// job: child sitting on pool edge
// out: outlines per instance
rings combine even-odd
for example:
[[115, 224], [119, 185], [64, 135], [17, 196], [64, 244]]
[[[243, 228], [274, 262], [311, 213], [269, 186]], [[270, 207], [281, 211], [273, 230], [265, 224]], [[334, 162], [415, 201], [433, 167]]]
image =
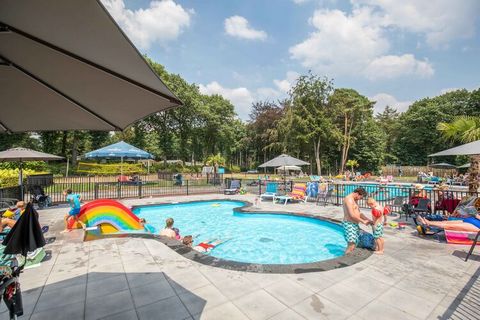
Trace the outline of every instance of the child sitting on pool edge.
[[384, 233], [384, 219], [386, 222], [386, 217], [384, 218], [385, 214], [385, 209], [377, 203], [374, 198], [369, 197], [367, 201], [367, 205], [372, 209], [372, 217], [373, 223], [372, 227], [373, 231], [373, 236], [375, 240], [375, 254], [384, 254], [384, 241], [383, 237]]

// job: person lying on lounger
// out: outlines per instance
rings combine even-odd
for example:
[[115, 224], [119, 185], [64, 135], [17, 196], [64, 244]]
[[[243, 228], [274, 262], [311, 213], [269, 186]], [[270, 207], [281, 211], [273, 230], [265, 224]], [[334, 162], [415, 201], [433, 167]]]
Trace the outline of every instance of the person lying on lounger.
[[437, 221], [430, 221], [419, 215], [417, 217], [418, 221], [427, 226], [432, 226], [449, 230], [459, 231], [472, 232], [476, 233], [476, 232], [480, 231], [480, 215], [478, 214], [475, 216], [470, 216], [466, 218], [462, 218], [461, 220]]

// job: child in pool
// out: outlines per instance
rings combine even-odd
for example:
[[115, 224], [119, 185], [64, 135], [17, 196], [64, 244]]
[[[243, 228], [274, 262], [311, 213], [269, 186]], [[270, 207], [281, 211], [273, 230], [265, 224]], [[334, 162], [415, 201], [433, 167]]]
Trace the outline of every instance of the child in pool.
[[374, 236], [376, 246], [375, 251], [376, 254], [384, 254], [384, 241], [383, 237], [384, 233], [384, 213], [385, 209], [377, 203], [375, 199], [370, 197], [367, 201], [367, 205], [372, 209], [372, 217], [373, 223], [372, 227], [373, 231], [373, 238]]
[[209, 252], [218, 245], [224, 242], [226, 242], [225, 241], [218, 239], [214, 240], [210, 240], [204, 241], [195, 246], [193, 246], [193, 237], [190, 235], [184, 237], [182, 241], [184, 245], [191, 247], [196, 251], [203, 253], [207, 253]]

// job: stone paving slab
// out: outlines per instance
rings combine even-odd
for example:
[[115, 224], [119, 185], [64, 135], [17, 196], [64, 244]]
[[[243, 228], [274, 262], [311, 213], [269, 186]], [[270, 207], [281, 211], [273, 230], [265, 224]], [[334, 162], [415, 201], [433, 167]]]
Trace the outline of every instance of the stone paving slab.
[[[263, 274], [235, 271], [203, 265], [183, 257], [155, 239], [105, 239], [88, 242], [82, 242], [82, 230], [61, 234], [63, 216], [68, 209], [64, 206], [39, 211], [41, 223], [50, 225], [50, 230], [45, 236], [51, 240], [45, 249], [50, 252], [50, 259], [36, 268], [25, 270], [20, 279], [24, 295], [25, 314], [21, 319], [226, 319], [369, 319], [462, 319], [478, 315], [480, 253], [475, 253], [467, 263], [463, 261], [468, 247], [449, 245], [443, 242], [418, 237], [412, 226], [402, 230], [387, 228], [385, 237], [386, 251], [384, 256], [372, 255], [363, 261], [348, 267], [328, 271], [299, 274]], [[277, 211], [288, 211], [337, 219], [343, 217], [341, 208], [333, 206], [316, 206], [312, 203], [279, 205], [266, 201], [248, 210]], [[254, 203], [255, 196], [195, 195], [197, 196], [124, 200], [125, 205], [233, 198]], [[4, 306], [0, 310], [0, 319], [9, 318]]]

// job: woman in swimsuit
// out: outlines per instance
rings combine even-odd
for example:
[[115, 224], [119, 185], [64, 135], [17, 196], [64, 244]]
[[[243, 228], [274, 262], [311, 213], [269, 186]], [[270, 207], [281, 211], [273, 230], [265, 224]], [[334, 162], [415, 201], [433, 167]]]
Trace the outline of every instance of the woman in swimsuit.
[[480, 215], [478, 214], [475, 216], [471, 216], [460, 220], [438, 221], [430, 221], [420, 216], [417, 216], [417, 219], [422, 223], [428, 226], [433, 226], [446, 229], [446, 230], [450, 230], [470, 232], [476, 232], [480, 231]]

